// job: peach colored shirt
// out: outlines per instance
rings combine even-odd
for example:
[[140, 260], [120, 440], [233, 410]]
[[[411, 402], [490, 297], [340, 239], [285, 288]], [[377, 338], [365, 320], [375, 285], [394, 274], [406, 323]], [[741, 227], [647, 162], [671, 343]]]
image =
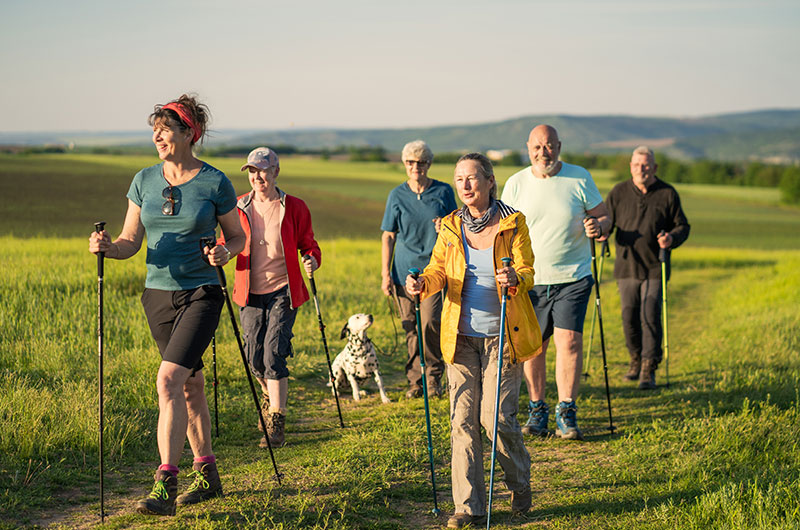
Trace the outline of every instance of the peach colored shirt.
[[252, 222], [251, 251], [250, 292], [254, 294], [264, 294], [277, 291], [288, 284], [288, 275], [286, 267], [280, 232], [281, 223], [284, 212], [280, 200], [260, 202], [254, 199], [248, 207], [248, 214]]

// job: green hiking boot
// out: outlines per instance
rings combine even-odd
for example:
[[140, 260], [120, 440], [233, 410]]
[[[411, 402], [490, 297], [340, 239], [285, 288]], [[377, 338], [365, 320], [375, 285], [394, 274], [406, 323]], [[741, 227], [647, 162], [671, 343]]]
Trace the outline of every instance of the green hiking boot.
[[193, 471], [188, 475], [193, 478], [193, 482], [184, 493], [177, 497], [176, 502], [179, 505], [192, 504], [198, 503], [223, 494], [222, 487], [216, 464], [214, 463], [195, 462], [193, 465]]
[[141, 514], [150, 515], [167, 515], [174, 516], [176, 509], [177, 485], [177, 477], [167, 471], [157, 470], [154, 478], [155, 482], [152, 490], [148, 497], [137, 502], [136, 511]]

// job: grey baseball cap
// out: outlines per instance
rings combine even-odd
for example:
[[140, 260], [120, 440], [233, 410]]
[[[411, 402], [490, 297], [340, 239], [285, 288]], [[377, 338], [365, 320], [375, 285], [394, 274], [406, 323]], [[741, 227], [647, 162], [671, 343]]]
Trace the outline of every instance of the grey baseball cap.
[[247, 161], [241, 168], [241, 172], [249, 167], [253, 167], [259, 169], [267, 169], [273, 167], [279, 167], [279, 157], [274, 151], [267, 147], [257, 147], [250, 152], [248, 156]]

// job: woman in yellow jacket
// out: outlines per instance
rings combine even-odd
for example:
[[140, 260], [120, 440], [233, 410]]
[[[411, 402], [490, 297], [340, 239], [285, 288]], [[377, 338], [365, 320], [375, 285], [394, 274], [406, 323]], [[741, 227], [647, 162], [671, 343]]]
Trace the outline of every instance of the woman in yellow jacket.
[[[494, 407], [496, 392], [501, 287], [508, 287], [509, 299], [507, 306], [503, 371], [501, 379], [497, 453], [511, 496], [512, 512], [526, 512], [531, 505], [530, 458], [525, 446], [517, 416], [523, 362], [541, 353], [541, 332], [527, 292], [533, 285], [533, 258], [528, 230], [524, 216], [496, 199], [496, 184], [491, 163], [483, 154], [471, 153], [461, 157], [455, 166], [454, 183], [464, 207], [443, 218], [430, 263], [416, 281], [410, 274], [406, 280], [406, 291], [424, 298], [446, 288], [441, 320], [441, 351], [446, 364], [450, 398], [452, 461], [452, 488], [456, 512], [448, 521], [448, 528], [459, 528], [471, 523], [479, 523], [486, 516], [486, 494], [483, 471], [481, 425], [487, 433], [493, 433]], [[502, 267], [502, 257], [512, 257], [512, 266]]]

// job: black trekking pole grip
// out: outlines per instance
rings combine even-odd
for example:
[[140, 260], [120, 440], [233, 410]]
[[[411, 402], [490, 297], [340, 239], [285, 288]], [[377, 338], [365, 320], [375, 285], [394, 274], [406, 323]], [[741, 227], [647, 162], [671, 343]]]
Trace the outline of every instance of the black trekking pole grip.
[[[667, 260], [667, 255], [668, 249], [664, 248], [659, 248], [659, 261], [664, 264]], [[658, 235], [658, 237], [660, 237], [666, 234], [666, 232], [662, 230]]]
[[[414, 279], [417, 280], [421, 271], [417, 268], [412, 268], [408, 271]], [[414, 295], [414, 299], [416, 306], [417, 310], [418, 308], [419, 310], [420, 298], [418, 294]]]
[[[504, 257], [500, 259], [503, 264], [503, 267], [509, 267], [512, 261], [510, 257]], [[501, 288], [501, 295], [503, 299], [507, 299], [508, 290], [508, 286], [504, 286], [502, 287]]]
[[[105, 252], [99, 252], [97, 255], [98, 271], [98, 275], [101, 279], [104, 275], [104, 264], [103, 260], [104, 258]], [[96, 222], [94, 224], [96, 233], [100, 234], [104, 229], [106, 222]]]
[[[315, 280], [312, 272], [310, 276], [309, 277], [309, 282], [313, 296], [317, 296], [317, 292]], [[303, 261], [304, 260], [311, 257], [311, 255], [310, 254], [306, 254], [302, 256]]]

